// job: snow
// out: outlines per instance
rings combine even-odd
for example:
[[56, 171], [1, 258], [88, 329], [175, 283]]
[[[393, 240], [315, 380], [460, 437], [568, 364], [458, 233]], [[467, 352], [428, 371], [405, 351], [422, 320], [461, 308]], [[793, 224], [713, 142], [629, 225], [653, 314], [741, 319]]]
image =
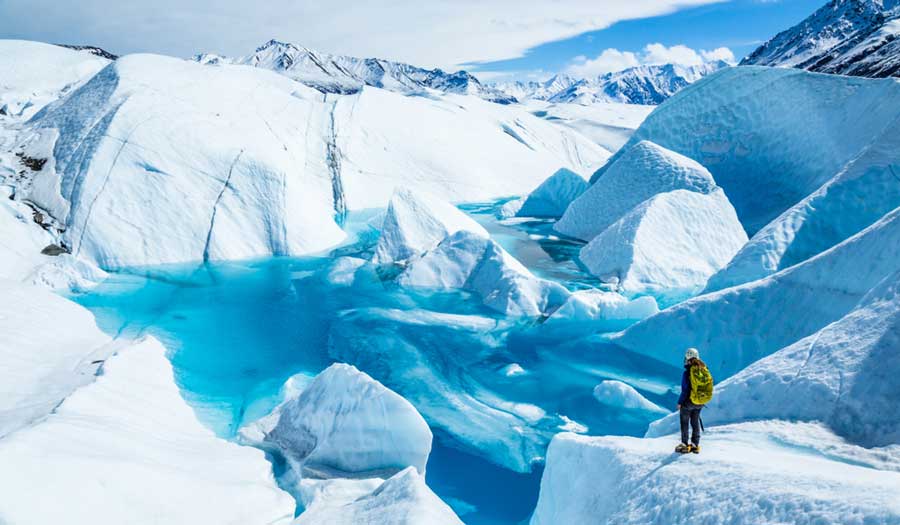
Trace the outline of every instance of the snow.
[[0, 189], [0, 278], [19, 280], [26, 278], [33, 268], [50, 258], [40, 254], [41, 250], [53, 242], [53, 236], [44, 230], [32, 220], [32, 210], [24, 204], [8, 199], [9, 192], [4, 189]]
[[561, 168], [528, 195], [516, 215], [520, 217], [561, 217], [570, 203], [578, 197], [588, 189], [588, 185], [583, 177], [565, 168]]
[[[900, 385], [894, 380], [900, 367], [900, 276], [899, 271], [884, 279], [850, 313], [815, 333], [754, 363], [718, 386], [705, 419], [706, 424], [725, 423], [752, 419], [786, 419], [824, 422], [835, 433], [864, 446], [900, 445], [900, 410], [896, 402], [900, 394]], [[674, 416], [653, 424], [650, 431], [656, 435], [675, 428]]]
[[693, 160], [647, 141], [642, 141], [631, 146], [623, 153], [617, 156], [615, 161], [591, 187], [578, 198], [574, 200], [554, 227], [556, 231], [569, 236], [589, 241], [601, 233], [639, 204], [660, 193], [681, 189], [710, 194], [717, 186], [711, 174], [702, 166]]
[[598, 235], [579, 252], [579, 259], [592, 274], [613, 285], [625, 295], [652, 294], [662, 299], [668, 305], [691, 296], [702, 290], [709, 277], [726, 265], [747, 241], [747, 237], [731, 205], [720, 188], [706, 194], [683, 190], [677, 190], [657, 195], [639, 205]]
[[63, 237], [74, 253], [106, 269], [121, 266], [270, 255], [303, 254], [318, 251], [338, 242], [345, 236], [335, 222], [332, 183], [327, 169], [298, 170], [298, 166], [323, 164], [324, 143], [304, 131], [323, 118], [321, 103], [296, 83], [274, 74], [250, 68], [208, 68], [190, 62], [153, 55], [131, 55], [115, 61], [66, 98], [45, 108], [33, 121], [35, 129], [60, 133], [53, 149], [55, 169], [39, 173], [29, 197], [67, 226]]
[[398, 278], [398, 283], [404, 286], [437, 289], [459, 289], [474, 292], [480, 296], [486, 306], [510, 316], [537, 316], [553, 310], [564, 302], [569, 292], [558, 283], [538, 278], [494, 241], [488, 238], [463, 230], [447, 237], [433, 250], [412, 261]]
[[[276, 487], [271, 468], [262, 451], [223, 441], [199, 423], [192, 409], [182, 400], [163, 346], [150, 337], [127, 346], [103, 363], [101, 373], [88, 385], [73, 392], [44, 420], [0, 438], [0, 519], [5, 523], [62, 523], [85, 524], [133, 522], [138, 517], [171, 524], [214, 523], [288, 523], [293, 516], [295, 501]], [[47, 321], [39, 325], [44, 331], [53, 324]], [[41, 330], [34, 330], [31, 335], [41, 337]], [[44, 360], [53, 355], [45, 352]]]
[[410, 403], [353, 366], [338, 363], [327, 368], [295, 399], [289, 400], [281, 406], [277, 424], [265, 436], [264, 443], [278, 449], [298, 474], [306, 470], [330, 473], [359, 474], [374, 472], [396, 472], [410, 465], [423, 474], [431, 446], [431, 431], [424, 420]]
[[724, 269], [710, 279], [707, 290], [712, 291], [758, 279], [803, 261], [825, 250], [867, 227], [900, 204], [900, 166], [896, 153], [900, 147], [900, 118], [884, 129], [880, 136], [823, 186], [793, 206], [758, 232]]
[[[900, 521], [900, 500], [896, 497], [900, 484], [896, 461], [891, 470], [878, 470], [878, 466], [854, 461], [866, 456], [865, 449], [844, 446], [839, 438], [816, 426], [779, 422], [742, 424], [709, 429], [701, 441], [702, 453], [681, 455], [672, 452], [678, 440], [675, 436], [651, 439], [616, 436], [592, 437], [559, 433], [551, 443], [537, 507], [531, 521], [532, 525], [615, 523], [619, 524], [770, 523], [813, 524], [817, 523], [888, 524]], [[851, 457], [832, 456], [841, 450]]]
[[396, 190], [389, 203], [381, 229], [381, 236], [375, 250], [372, 262], [383, 263], [405, 260], [433, 249], [447, 236], [462, 230], [484, 237], [488, 237], [488, 233], [481, 225], [454, 206], [429, 195], [401, 188]]
[[893, 80], [876, 80], [816, 74], [798, 70], [747, 66], [721, 70], [691, 85], [663, 104], [647, 118], [625, 146], [592, 180], [600, 180], [634, 144], [647, 140], [696, 160], [711, 171], [717, 184], [724, 189], [748, 233], [752, 235], [789, 208], [824, 184], [880, 137], [885, 129], [900, 115], [900, 83]]
[[4, 72], [0, 78], [0, 108], [5, 108], [8, 115], [24, 118], [28, 118], [48, 103], [69, 91], [81, 81], [92, 76], [110, 62], [105, 59], [51, 44], [19, 40], [0, 40], [0, 71]]
[[110, 338], [97, 328], [91, 314], [85, 309], [41, 287], [0, 279], [0, 335], [0, 438], [43, 418], [77, 388], [93, 380], [99, 364], [115, 349]]
[[612, 342], [628, 350], [647, 355], [664, 362], [681, 363], [684, 347], [697, 347], [715, 377], [723, 378], [732, 375], [755, 361], [816, 332], [850, 312], [871, 289], [900, 268], [900, 207], [871, 226], [840, 244], [804, 262], [760, 280], [697, 297], [667, 309], [610, 338]]
[[542, 325], [543, 329], [564, 330], [569, 333], [582, 332], [607, 332], [621, 330], [634, 323], [659, 312], [659, 308], [655, 299], [649, 295], [630, 299], [618, 293], [593, 289], [574, 291], [562, 306], [552, 313]]
[[24, 279], [27, 282], [63, 292], [84, 292], [96, 286], [108, 277], [108, 273], [86, 261], [77, 258], [69, 254], [61, 254], [53, 258], [47, 257], [48, 261], [37, 267]]
[[588, 105], [561, 103], [549, 103], [537, 100], [529, 100], [524, 103], [532, 114], [555, 124], [567, 127], [583, 135], [610, 152], [615, 152], [623, 146], [655, 106], [599, 102]]
[[626, 383], [616, 380], [604, 380], [593, 389], [593, 395], [598, 402], [618, 409], [633, 410], [656, 413], [667, 414], [668, 411], [649, 401], [631, 386]]
[[368, 524], [391, 525], [461, 525], [462, 523], [449, 506], [440, 499], [426, 486], [424, 477], [410, 467], [389, 478], [372, 491], [359, 495], [360, 485], [346, 487], [350, 482], [345, 482], [343, 487], [330, 486], [325, 489], [331, 492], [325, 497], [318, 497], [292, 525], [355, 525]]
[[508, 219], [516, 216], [519, 211], [524, 203], [523, 199], [519, 198], [508, 201], [503, 204], [497, 212], [497, 218], [502, 219]]

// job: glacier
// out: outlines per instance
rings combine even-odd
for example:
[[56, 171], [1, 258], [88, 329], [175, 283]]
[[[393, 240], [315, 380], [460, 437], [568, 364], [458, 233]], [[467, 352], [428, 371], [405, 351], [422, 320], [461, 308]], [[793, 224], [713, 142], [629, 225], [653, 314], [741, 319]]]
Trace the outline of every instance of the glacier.
[[515, 215], [522, 217], [561, 217], [572, 201], [579, 197], [588, 188], [588, 184], [583, 177], [565, 168], [561, 168], [552, 175], [526, 197]]

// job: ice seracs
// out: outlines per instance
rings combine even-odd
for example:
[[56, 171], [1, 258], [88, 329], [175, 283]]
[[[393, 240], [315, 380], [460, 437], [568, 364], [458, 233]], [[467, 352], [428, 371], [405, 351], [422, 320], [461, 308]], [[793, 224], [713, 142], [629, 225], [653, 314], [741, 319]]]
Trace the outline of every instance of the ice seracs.
[[[745, 66], [721, 70], [687, 87], [663, 104], [647, 118], [616, 157], [627, 155], [631, 146], [645, 139], [695, 160], [707, 168], [728, 196], [748, 234], [754, 234], [786, 210], [822, 186], [875, 141], [881, 139], [883, 130], [900, 116], [900, 84], [891, 79], [866, 79], [816, 74], [800, 70]], [[592, 178], [598, 181], [617, 164], [615, 157]]]
[[621, 381], [615, 380], [604, 380], [593, 389], [593, 396], [599, 403], [611, 406], [617, 409], [631, 410], [635, 410], [660, 414], [667, 414], [667, 411], [643, 397], [639, 392], [630, 385]]
[[572, 333], [608, 332], [621, 330], [636, 322], [659, 312], [657, 301], [652, 296], [643, 296], [630, 299], [618, 293], [594, 289], [574, 291], [562, 305], [551, 314], [542, 325], [542, 329], [563, 330]]
[[[457, 514], [425, 485], [425, 478], [412, 467], [408, 467], [384, 481], [370, 492], [363, 492], [353, 487], [344, 487], [343, 491], [332, 490], [327, 496], [315, 499], [292, 525], [355, 525], [365, 523], [389, 525], [463, 525]], [[334, 497], [338, 494], [345, 497]]]
[[562, 216], [569, 204], [588, 189], [588, 184], [583, 177], [565, 168], [561, 168], [528, 195], [515, 215], [522, 217], [549, 217], [553, 218]]
[[569, 292], [560, 284], [539, 278], [534, 275], [493, 240], [471, 232], [463, 230], [447, 237], [433, 250], [419, 258], [412, 260], [397, 280], [402, 286], [437, 289], [460, 289], [477, 293], [488, 307], [511, 316], [537, 316], [553, 310], [564, 302]]
[[648, 355], [664, 362], [681, 363], [683, 347], [692, 346], [704, 349], [704, 360], [719, 377], [732, 375], [757, 360], [814, 333], [852, 311], [866, 295], [884, 279], [900, 269], [900, 208], [896, 208], [871, 226], [836, 246], [806, 261], [759, 280], [697, 297], [669, 308], [632, 326], [611, 338], [613, 342], [629, 350]]
[[488, 233], [481, 225], [454, 206], [424, 193], [401, 188], [395, 191], [390, 201], [381, 226], [381, 234], [372, 260], [377, 263], [386, 263], [405, 260], [422, 254], [434, 248], [448, 235], [464, 230], [482, 237], [488, 237]]
[[639, 205], [598, 235], [579, 252], [579, 259], [590, 272], [628, 296], [647, 293], [655, 295], [668, 305], [696, 294], [703, 289], [709, 277], [722, 268], [748, 240], [730, 202], [719, 188], [707, 194], [684, 190], [677, 190], [657, 195]]
[[681, 189], [702, 193], [709, 193], [716, 189], [716, 183], [709, 171], [694, 160], [664, 148], [649, 141], [639, 141], [617, 156], [615, 162], [605, 167], [603, 174], [579, 197], [570, 204], [553, 228], [560, 233], [587, 241], [591, 240], [639, 204], [660, 193]]
[[409, 402], [351, 365], [334, 364], [321, 373], [296, 399], [289, 401], [282, 406], [277, 423], [265, 436], [264, 443], [278, 449], [296, 472], [319, 471], [329, 474], [356, 475], [399, 471], [410, 465], [423, 474], [431, 446], [431, 432], [424, 420]]

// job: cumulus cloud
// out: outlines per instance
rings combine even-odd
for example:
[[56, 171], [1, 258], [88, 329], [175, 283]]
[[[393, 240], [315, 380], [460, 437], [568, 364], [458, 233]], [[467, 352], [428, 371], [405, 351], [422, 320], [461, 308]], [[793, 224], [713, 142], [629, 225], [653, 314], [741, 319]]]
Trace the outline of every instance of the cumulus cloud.
[[593, 59], [582, 56], [575, 57], [566, 69], [566, 73], [579, 77], [592, 77], [641, 65], [656, 65], [672, 63], [687, 66], [692, 66], [718, 60], [734, 63], [735, 59], [733, 52], [725, 46], [712, 50], [698, 50], [682, 45], [666, 46], [660, 43], [652, 43], [647, 45], [639, 52], [623, 51], [613, 48], [609, 48]]
[[254, 3], [243, 0], [160, 0], [143, 2], [114, 0], [0, 0], [1, 37], [97, 45], [119, 53], [147, 51], [186, 57], [202, 51], [241, 56], [272, 37], [328, 52], [395, 59], [425, 66], [452, 67], [463, 63], [493, 61], [518, 57], [531, 47], [606, 27], [618, 21], [662, 15], [683, 8], [712, 3], [718, 0], [490, 0], [389, 0], [381, 3], [362, 0], [299, 1], [275, 0]]

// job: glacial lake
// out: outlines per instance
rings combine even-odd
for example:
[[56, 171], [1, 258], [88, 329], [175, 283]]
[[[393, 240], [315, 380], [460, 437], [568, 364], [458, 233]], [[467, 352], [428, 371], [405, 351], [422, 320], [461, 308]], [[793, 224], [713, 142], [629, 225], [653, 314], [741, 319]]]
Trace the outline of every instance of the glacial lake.
[[[674, 405], [679, 368], [609, 347], [585, 330], [544, 331], [539, 319], [510, 319], [483, 306], [479, 298], [463, 292], [432, 292], [400, 289], [385, 274], [362, 276], [351, 286], [334, 284], [327, 276], [340, 256], [370, 257], [378, 233], [368, 225], [374, 212], [350, 215], [346, 227], [353, 237], [349, 244], [322, 256], [176, 265], [122, 269], [92, 291], [71, 297], [94, 313], [100, 326], [107, 333], [128, 337], [151, 334], [166, 344], [181, 392], [202, 422], [226, 439], [236, 439], [238, 429], [268, 413], [280, 400], [280, 387], [292, 376], [311, 378], [334, 361], [351, 363], [410, 400], [430, 423], [435, 437], [426, 475], [429, 486], [469, 524], [517, 524], [527, 520], [537, 501], [542, 469], [539, 461], [525, 474], [503, 466], [504, 447], [492, 445], [491, 432], [470, 424], [471, 410], [444, 401], [458, 396], [526, 416], [520, 432], [549, 439], [556, 431], [573, 430], [593, 435], [641, 435], [655, 416], [599, 404], [592, 396], [592, 388], [603, 379], [620, 379], [636, 387], [645, 397], [666, 408]], [[497, 220], [493, 215], [500, 203], [461, 206], [488, 229], [494, 238], [538, 276], [557, 281], [574, 290], [598, 285], [573, 260], [579, 244], [554, 237], [549, 221]], [[480, 433], [480, 439], [465, 438]]]

